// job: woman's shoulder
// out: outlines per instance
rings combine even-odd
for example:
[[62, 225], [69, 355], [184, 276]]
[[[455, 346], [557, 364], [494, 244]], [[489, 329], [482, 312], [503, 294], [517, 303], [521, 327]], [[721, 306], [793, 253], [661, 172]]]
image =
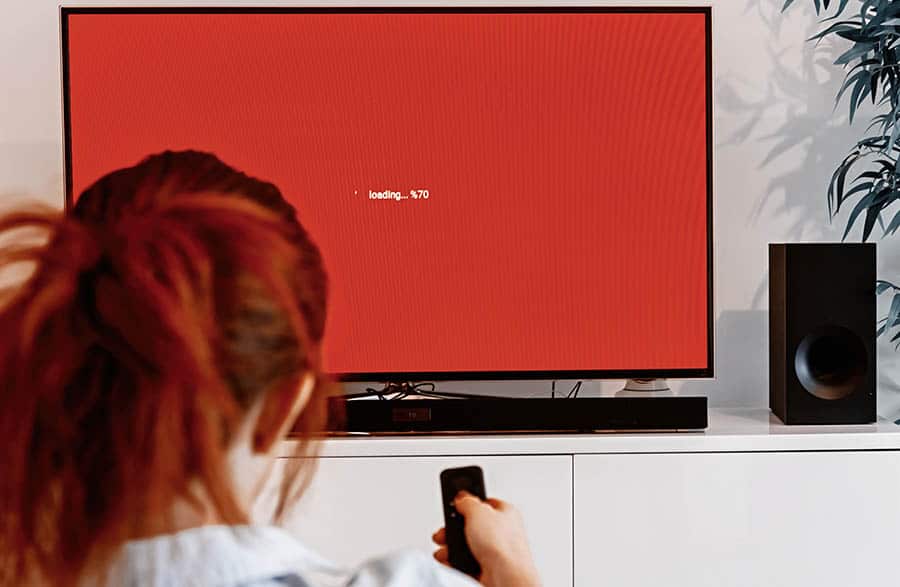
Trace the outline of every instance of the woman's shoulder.
[[443, 567], [426, 554], [416, 551], [401, 551], [390, 555], [370, 560], [358, 568], [348, 583], [348, 587], [405, 587], [414, 585], [444, 587], [469, 587], [477, 585], [472, 579], [454, 570]]
[[321, 568], [304, 569], [292, 574], [262, 579], [239, 587], [441, 587], [474, 587], [479, 585], [468, 577], [456, 571], [442, 567], [425, 554], [414, 551], [401, 551], [386, 556], [370, 559], [351, 572], [322, 572]]
[[465, 575], [440, 565], [425, 553], [414, 551], [402, 551], [369, 560], [355, 568], [343, 568], [328, 561], [304, 545], [286, 531], [271, 526], [209, 526], [127, 543], [107, 578], [119, 585], [156, 587], [165, 585], [251, 587], [474, 587], [478, 584]]

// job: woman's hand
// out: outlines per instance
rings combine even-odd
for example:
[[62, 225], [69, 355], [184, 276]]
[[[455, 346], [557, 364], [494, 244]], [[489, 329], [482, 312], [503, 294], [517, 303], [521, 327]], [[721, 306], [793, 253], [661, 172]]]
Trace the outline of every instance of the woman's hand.
[[[540, 581], [529, 548], [521, 515], [515, 507], [508, 503], [492, 498], [483, 501], [466, 492], [461, 492], [455, 499], [456, 510], [465, 518], [465, 533], [468, 544], [474, 556], [481, 566], [482, 572], [479, 580], [486, 587], [539, 587]], [[433, 535], [433, 540], [439, 547], [434, 556], [440, 563], [449, 564], [444, 527]]]

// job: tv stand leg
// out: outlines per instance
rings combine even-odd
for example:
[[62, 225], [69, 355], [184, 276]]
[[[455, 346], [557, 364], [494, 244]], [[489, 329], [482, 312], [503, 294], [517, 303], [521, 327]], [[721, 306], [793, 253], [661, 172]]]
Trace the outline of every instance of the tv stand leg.
[[615, 395], [620, 396], [626, 396], [639, 397], [644, 396], [648, 397], [673, 395], [666, 379], [628, 379], [621, 390]]

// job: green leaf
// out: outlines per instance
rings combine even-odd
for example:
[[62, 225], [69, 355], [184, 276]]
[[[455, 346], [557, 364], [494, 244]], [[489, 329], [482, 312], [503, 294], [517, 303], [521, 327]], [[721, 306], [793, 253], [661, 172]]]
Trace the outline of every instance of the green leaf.
[[848, 73], [852, 72], [860, 68], [869, 68], [869, 71], [873, 72], [880, 72], [886, 68], [882, 63], [881, 59], [869, 58], [861, 61], [854, 65], [849, 69]]
[[900, 125], [898, 125], [896, 120], [894, 120], [893, 128], [892, 131], [891, 136], [886, 149], [885, 148], [885, 152], [889, 153], [897, 142], [898, 136], [898, 132], [900, 132]]
[[895, 290], [900, 291], [900, 289], [892, 283], [887, 281], [881, 280], [876, 281], [876, 294], [880, 295], [889, 290]]
[[829, 185], [828, 192], [828, 208], [829, 216], [833, 217], [837, 209], [832, 210], [832, 201], [836, 202], [836, 207], [839, 208], [840, 204], [844, 199], [844, 188], [847, 174], [857, 159], [857, 156], [851, 153], [844, 160], [835, 172]]
[[894, 216], [891, 221], [888, 225], [884, 230], [884, 235], [893, 235], [897, 230], [900, 226], [900, 210], [894, 214]]
[[866, 242], [871, 234], [877, 220], [880, 216], [881, 210], [881, 206], [873, 202], [873, 204], [866, 208], [866, 214], [864, 222], [862, 238], [862, 242]]
[[851, 61], [859, 57], [864, 57], [869, 53], [873, 51], [873, 43], [857, 43], [857, 44], [838, 57], [834, 63], [837, 65], [846, 65]]
[[861, 5], [860, 10], [860, 19], [864, 22], [868, 21], [869, 12], [876, 8], [879, 0], [864, 0]]
[[812, 36], [807, 39], [809, 41], [819, 41], [826, 36], [833, 34], [852, 32], [857, 32], [860, 30], [860, 26], [853, 21], [840, 21], [833, 24]]
[[882, 178], [883, 174], [879, 171], [867, 171], [861, 173], [857, 175], [854, 181], [860, 179], [873, 179], [873, 180]]
[[869, 90], [868, 80], [871, 76], [870, 72], [864, 70], [861, 73], [865, 74], [860, 78], [859, 83], [855, 85], [851, 94], [849, 120], [849, 124], [852, 124], [860, 102], [864, 100]]
[[900, 318], [900, 294], [895, 294], [892, 300], [888, 315], [886, 321], [886, 327], [891, 328], [898, 324], [898, 318]]
[[870, 90], [872, 102], [874, 105], [876, 102], [877, 93], [879, 85], [879, 73], [873, 73], [870, 82]]
[[831, 20], [839, 17], [843, 12], [848, 4], [849, 0], [840, 0], [840, 3], [838, 7], [833, 16], [830, 17], [824, 20], [826, 21]]
[[[841, 239], [845, 241], [858, 216], [869, 207], [874, 200], [875, 196], [874, 192], [870, 191], [862, 197], [851, 212], [846, 225], [845, 231]], [[870, 181], [869, 183], [854, 187], [848, 194], [848, 199], [855, 191], [864, 191], [867, 189], [871, 190], [872, 185]]]
[[[846, 78], [839, 91], [835, 100], [835, 105], [839, 104], [844, 92], [852, 86], [857, 83], [865, 76], [870, 75], [869, 72], [863, 69], [856, 72]], [[866, 82], [869, 80], [866, 77]]]
[[881, 114], [873, 117], [872, 121], [868, 127], [865, 130], [866, 133], [870, 132], [873, 128], [879, 125], [884, 125], [891, 120], [891, 114]]
[[[871, 234], [876, 222], [884, 229], [884, 225], [882, 217], [882, 212], [892, 201], [897, 199], [898, 194], [889, 184], [876, 192], [875, 197], [872, 202], [867, 208], [862, 237], [862, 242], [866, 242]], [[879, 185], [885, 185], [882, 181]]]
[[879, 159], [874, 162], [881, 166], [882, 170], [886, 173], [893, 174], [895, 170], [896, 162], [892, 161], [888, 159]]
[[[856, 185], [847, 192], [843, 197], [839, 199], [837, 208], [835, 212], [838, 212], [841, 204], [850, 198], [857, 193], [866, 192], [872, 192], [873, 182], [864, 182]], [[853, 216], [852, 212], [850, 216]]]
[[840, 37], [854, 43], [863, 42], [867, 42], [871, 40], [869, 36], [864, 33], [860, 31], [849, 30], [847, 31], [837, 31], [836, 34]]

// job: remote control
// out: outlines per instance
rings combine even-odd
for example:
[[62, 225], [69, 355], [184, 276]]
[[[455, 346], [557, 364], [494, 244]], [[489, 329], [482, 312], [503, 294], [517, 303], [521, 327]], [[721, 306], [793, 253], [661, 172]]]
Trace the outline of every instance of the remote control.
[[450, 565], [454, 568], [473, 577], [477, 578], [482, 571], [479, 564], [472, 554], [465, 537], [464, 527], [465, 521], [462, 515], [457, 512], [453, 504], [454, 500], [460, 491], [466, 491], [482, 500], [486, 499], [486, 495], [482, 470], [477, 466], [447, 469], [441, 472], [440, 477], [445, 525], [446, 540]]

